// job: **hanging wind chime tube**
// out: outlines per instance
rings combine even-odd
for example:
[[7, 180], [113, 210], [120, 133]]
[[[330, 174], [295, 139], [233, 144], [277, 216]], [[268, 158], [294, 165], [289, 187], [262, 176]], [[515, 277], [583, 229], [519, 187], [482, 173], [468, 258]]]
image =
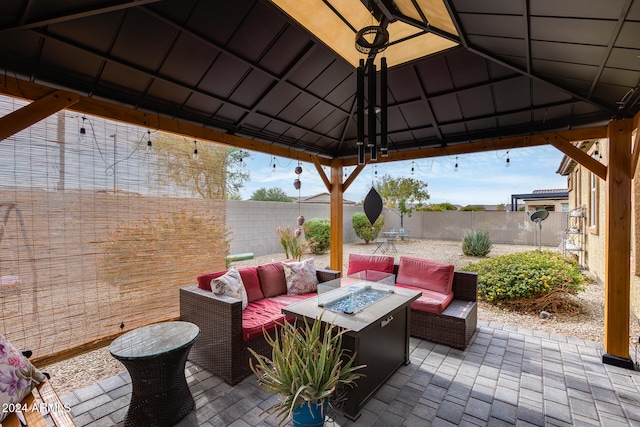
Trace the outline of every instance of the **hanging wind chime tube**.
[[356, 93], [357, 103], [357, 138], [358, 162], [359, 165], [365, 165], [364, 138], [364, 60], [360, 59], [358, 68], [357, 69], [357, 89]]
[[370, 149], [370, 159], [375, 162], [377, 159], [376, 130], [377, 132], [376, 109], [376, 67], [373, 58], [367, 60], [368, 76], [368, 143], [367, 145]]
[[381, 109], [380, 112], [381, 130], [380, 135], [380, 149], [382, 157], [388, 157], [387, 146], [387, 64], [386, 57], [381, 57], [380, 84], [380, 105]]

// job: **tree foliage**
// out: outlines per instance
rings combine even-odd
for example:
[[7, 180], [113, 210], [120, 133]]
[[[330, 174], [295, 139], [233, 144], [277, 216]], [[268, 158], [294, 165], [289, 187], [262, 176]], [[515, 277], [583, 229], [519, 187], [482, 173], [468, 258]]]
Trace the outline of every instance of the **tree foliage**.
[[256, 201], [264, 201], [287, 202], [291, 202], [292, 198], [286, 194], [284, 190], [278, 187], [270, 188], [269, 189], [262, 187], [255, 191], [252, 195], [250, 199]]
[[372, 226], [369, 220], [365, 214], [359, 212], [352, 215], [352, 223], [356, 236], [361, 239], [367, 244], [372, 241], [376, 240], [381, 230], [384, 225], [384, 216], [380, 215], [377, 219]]
[[420, 208], [415, 210], [431, 212], [452, 211], [457, 211], [457, 207], [451, 203], [445, 202], [444, 203], [432, 204], [425, 205]]
[[404, 215], [411, 217], [414, 210], [421, 207], [430, 197], [427, 190], [427, 183], [413, 178], [400, 177], [396, 178], [386, 174], [376, 183], [376, 189], [380, 194], [386, 207], [396, 209], [400, 212], [401, 220], [401, 226], [403, 226], [403, 219]]
[[[178, 186], [188, 189], [194, 196], [198, 196], [204, 199], [223, 199], [229, 196], [238, 196], [240, 190], [249, 178], [249, 173], [241, 159], [252, 156], [250, 152], [236, 148], [226, 148], [216, 143], [190, 141], [181, 136], [160, 133], [153, 143], [153, 150], [158, 170], [159, 183], [168, 186]], [[193, 157], [194, 149], [198, 151], [197, 159]]]

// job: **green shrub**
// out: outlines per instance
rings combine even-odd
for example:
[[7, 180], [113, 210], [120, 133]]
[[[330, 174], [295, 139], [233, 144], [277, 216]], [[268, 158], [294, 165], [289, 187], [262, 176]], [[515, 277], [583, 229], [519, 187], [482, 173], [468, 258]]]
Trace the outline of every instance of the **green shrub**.
[[324, 254], [330, 249], [330, 220], [325, 218], [314, 218], [306, 221], [303, 226], [306, 238], [313, 240], [314, 246], [310, 248], [311, 252], [315, 254]]
[[[530, 251], [499, 256], [469, 264], [461, 269], [478, 273], [478, 295], [479, 299], [496, 304], [522, 298], [538, 298], [551, 293], [574, 294], [584, 289], [584, 277], [576, 261], [554, 251], [535, 251]], [[548, 310], [548, 306], [535, 308]], [[541, 301], [548, 303], [549, 299]]]
[[363, 213], [355, 213], [352, 217], [352, 223], [356, 236], [361, 239], [365, 241], [367, 244], [372, 241], [375, 241], [384, 225], [384, 218], [381, 214], [372, 226], [367, 216]]
[[462, 249], [465, 256], [486, 256], [490, 252], [492, 245], [488, 231], [471, 231], [463, 238]]

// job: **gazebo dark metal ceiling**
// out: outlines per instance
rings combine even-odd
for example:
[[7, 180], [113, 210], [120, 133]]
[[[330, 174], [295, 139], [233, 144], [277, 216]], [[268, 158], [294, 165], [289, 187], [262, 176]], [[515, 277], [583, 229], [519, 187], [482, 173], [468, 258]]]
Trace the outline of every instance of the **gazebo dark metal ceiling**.
[[[230, 134], [329, 158], [354, 158], [356, 154], [355, 68], [267, 0], [115, 0], [3, 0], [0, 15], [0, 65], [5, 76], [26, 80], [209, 127]], [[481, 2], [474, 0], [443, 0], [458, 34], [444, 34], [458, 45], [443, 52], [389, 68], [389, 153], [564, 130], [605, 125], [610, 119], [633, 117], [640, 109], [640, 0], [496, 0]], [[390, 0], [374, 0], [394, 19], [407, 20]], [[428, 22], [412, 21], [425, 31], [442, 32]]]

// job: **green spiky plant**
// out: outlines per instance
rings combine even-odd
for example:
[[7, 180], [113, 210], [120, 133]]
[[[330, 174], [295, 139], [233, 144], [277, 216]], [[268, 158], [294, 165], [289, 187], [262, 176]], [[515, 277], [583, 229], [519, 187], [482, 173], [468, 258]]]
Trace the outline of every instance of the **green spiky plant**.
[[305, 319], [303, 326], [298, 327], [297, 322], [286, 322], [280, 326], [273, 339], [265, 330], [264, 337], [273, 350], [271, 358], [256, 353], [253, 349], [249, 349], [255, 360], [251, 359], [250, 366], [261, 387], [271, 393], [280, 395], [279, 401], [262, 412], [264, 413], [275, 414], [279, 421], [278, 426], [283, 424], [297, 407], [304, 404], [324, 406], [325, 402], [329, 400], [340, 386], [353, 386], [353, 382], [363, 375], [355, 372], [366, 365], [354, 366], [355, 354], [347, 356], [342, 346], [342, 336], [346, 330], [339, 330], [334, 324], [324, 324], [319, 317], [311, 326]]

